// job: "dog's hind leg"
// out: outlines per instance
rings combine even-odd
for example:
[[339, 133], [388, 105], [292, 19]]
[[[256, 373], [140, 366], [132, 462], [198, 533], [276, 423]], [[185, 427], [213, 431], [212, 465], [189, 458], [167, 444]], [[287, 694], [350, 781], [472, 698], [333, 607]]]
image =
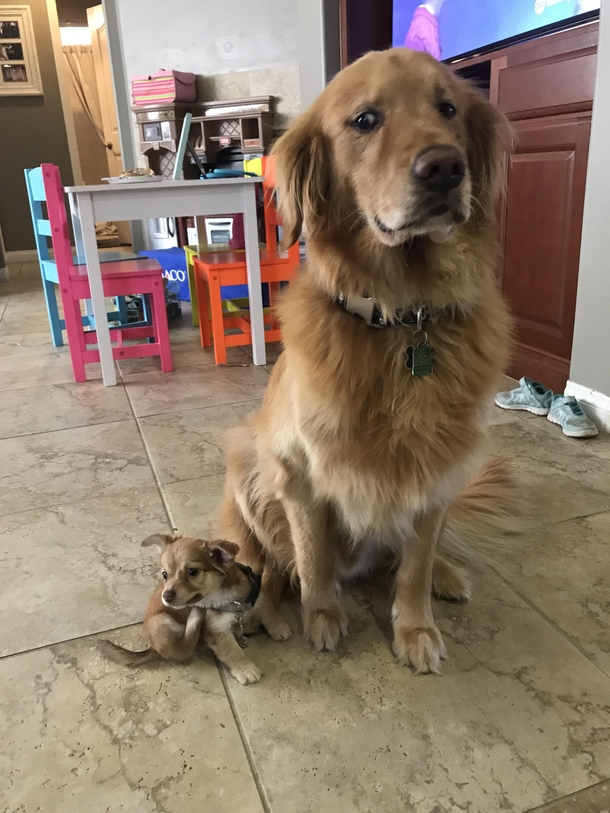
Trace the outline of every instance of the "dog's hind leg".
[[194, 653], [200, 638], [204, 616], [204, 612], [200, 607], [192, 606], [185, 625], [179, 622], [165, 614], [160, 614], [153, 619], [150, 625], [149, 638], [154, 640], [154, 648], [163, 658], [182, 661], [190, 659]]
[[438, 598], [450, 601], [466, 601], [470, 599], [471, 595], [471, 583], [468, 574], [464, 569], [451, 564], [443, 558], [437, 555], [434, 561], [432, 579], [432, 594]]

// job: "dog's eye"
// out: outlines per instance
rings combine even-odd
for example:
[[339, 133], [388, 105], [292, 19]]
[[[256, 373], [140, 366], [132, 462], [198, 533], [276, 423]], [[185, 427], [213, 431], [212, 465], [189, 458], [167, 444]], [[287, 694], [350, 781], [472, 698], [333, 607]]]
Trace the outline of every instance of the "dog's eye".
[[197, 568], [189, 568], [188, 571], [188, 576], [193, 577], [197, 576], [197, 575], [199, 571]]
[[162, 574], [163, 579], [166, 581], [167, 581], [168, 577], [168, 573], [165, 571], [163, 571]]
[[438, 104], [438, 109], [442, 116], [448, 119], [451, 119], [455, 117], [457, 113], [457, 108], [451, 103], [447, 101], [443, 101]]
[[383, 117], [380, 112], [371, 108], [369, 108], [359, 113], [353, 120], [352, 123], [353, 128], [359, 132], [366, 133], [371, 132], [380, 126], [383, 122]]

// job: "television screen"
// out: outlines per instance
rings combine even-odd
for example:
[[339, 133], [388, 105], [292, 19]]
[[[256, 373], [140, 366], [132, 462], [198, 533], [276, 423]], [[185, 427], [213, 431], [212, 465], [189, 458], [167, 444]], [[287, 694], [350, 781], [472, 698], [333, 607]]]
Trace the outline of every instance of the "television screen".
[[569, 21], [582, 15], [596, 14], [600, 7], [600, 0], [429, 0], [423, 3], [419, 0], [393, 0], [393, 45], [425, 51], [442, 60], [447, 60], [481, 51], [497, 43], [522, 38], [538, 29], [564, 25]]

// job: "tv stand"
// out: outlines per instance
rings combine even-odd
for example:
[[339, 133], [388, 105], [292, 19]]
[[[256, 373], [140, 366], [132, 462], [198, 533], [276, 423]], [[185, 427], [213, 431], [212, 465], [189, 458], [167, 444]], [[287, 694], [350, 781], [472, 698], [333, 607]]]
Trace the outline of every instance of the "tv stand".
[[506, 114], [512, 125], [515, 147], [507, 172], [507, 181], [500, 211], [500, 232], [503, 250], [499, 273], [500, 283], [516, 319], [516, 347], [510, 371], [517, 378], [527, 375], [562, 393], [568, 376], [571, 354], [590, 125], [596, 67], [598, 23], [594, 22], [455, 63], [455, 72], [479, 85], [490, 100]]

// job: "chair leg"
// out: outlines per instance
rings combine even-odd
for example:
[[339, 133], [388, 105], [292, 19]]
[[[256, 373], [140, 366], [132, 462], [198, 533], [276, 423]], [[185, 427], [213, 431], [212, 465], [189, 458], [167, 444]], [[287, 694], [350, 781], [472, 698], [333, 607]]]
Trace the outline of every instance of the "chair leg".
[[152, 296], [152, 304], [154, 315], [154, 326], [156, 338], [159, 344], [161, 366], [162, 372], [170, 372], [173, 368], [165, 299], [163, 283], [161, 279], [155, 281]]
[[269, 304], [272, 309], [277, 303], [277, 298], [280, 288], [280, 282], [272, 282], [268, 283], [269, 287]]
[[220, 282], [217, 274], [213, 273], [210, 276], [209, 285], [210, 301], [212, 324], [214, 347], [215, 362], [218, 366], [227, 363], [224, 327], [224, 320], [222, 307], [221, 290]]
[[62, 347], [64, 344], [62, 332], [62, 327], [56, 297], [56, 284], [49, 280], [43, 278], [43, 286], [53, 345], [56, 347]]
[[124, 295], [118, 297], [116, 297], [116, 305], [119, 315], [119, 321], [122, 326], [127, 325], [128, 321], [127, 307]]
[[76, 382], [82, 382], [86, 381], [86, 375], [85, 364], [83, 360], [83, 352], [86, 348], [85, 339], [82, 324], [82, 317], [80, 307], [80, 302], [78, 299], [69, 301], [64, 297], [64, 313], [69, 346], [74, 377]]
[[203, 276], [198, 275], [195, 279], [195, 298], [192, 303], [197, 311], [201, 345], [203, 347], [212, 347], [212, 342], [210, 330], [209, 305], [209, 291], [207, 282]]
[[196, 291], [196, 285], [194, 272], [194, 268], [192, 262], [189, 262], [187, 267], [189, 290], [191, 301], [193, 327], [199, 327], [200, 323], [200, 316], [196, 301], [197, 294]]

